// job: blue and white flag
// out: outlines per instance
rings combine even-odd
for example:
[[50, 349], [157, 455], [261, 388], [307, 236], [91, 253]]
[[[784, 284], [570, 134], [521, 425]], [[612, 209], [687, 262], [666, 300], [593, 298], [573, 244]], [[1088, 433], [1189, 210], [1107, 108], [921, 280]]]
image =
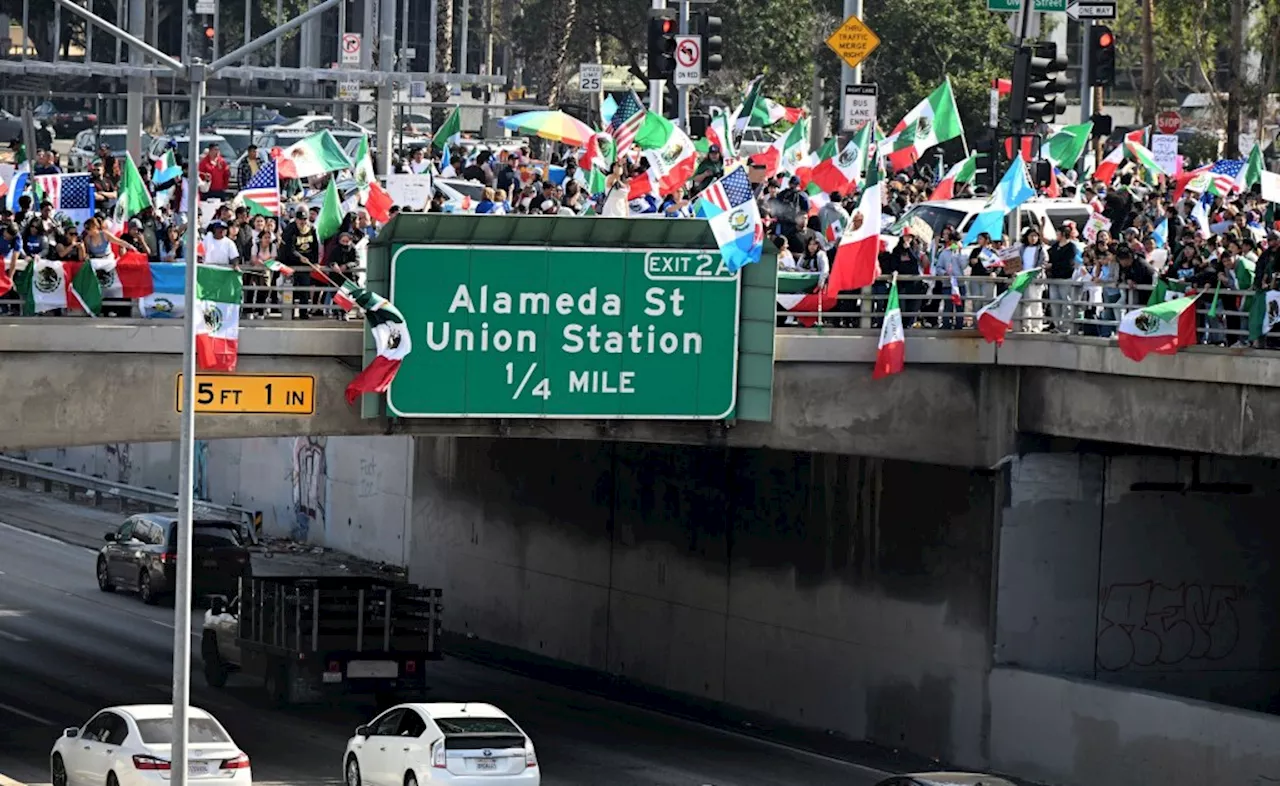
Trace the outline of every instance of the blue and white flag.
[[10, 182], [7, 194], [5, 200], [5, 208], [15, 214], [19, 209], [19, 199], [26, 191], [30, 183], [30, 176], [27, 171], [21, 170], [16, 172]]
[[1010, 166], [983, 208], [973, 220], [964, 239], [965, 244], [976, 243], [980, 234], [987, 233], [993, 238], [1003, 237], [1003, 221], [1005, 216], [1035, 195], [1035, 190], [1030, 186], [1026, 170], [1026, 163], [1021, 153]]
[[1167, 248], [1168, 222], [1167, 218], [1164, 218], [1154, 229], [1151, 236], [1157, 248]]
[[35, 175], [36, 186], [43, 192], [43, 198], [51, 203], [55, 218], [60, 214], [75, 223], [78, 229], [82, 229], [85, 222], [95, 214], [95, 191], [89, 174], [75, 174]]
[[697, 211], [699, 216], [707, 219], [719, 246], [723, 261], [731, 272], [736, 272], [746, 265], [760, 261], [764, 242], [764, 225], [744, 166], [737, 166], [713, 184], [699, 197]]
[[152, 263], [150, 266], [154, 290], [152, 294], [139, 299], [139, 306], [142, 316], [146, 318], [182, 318], [184, 314], [185, 276], [185, 263]]

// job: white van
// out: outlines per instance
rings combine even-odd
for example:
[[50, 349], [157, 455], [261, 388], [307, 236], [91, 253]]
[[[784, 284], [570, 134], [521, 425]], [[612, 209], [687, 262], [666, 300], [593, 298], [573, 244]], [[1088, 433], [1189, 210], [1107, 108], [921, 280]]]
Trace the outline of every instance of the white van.
[[[986, 206], [986, 200], [978, 198], [962, 198], [950, 200], [922, 202], [912, 206], [903, 216], [882, 232], [881, 236], [890, 249], [896, 246], [903, 229], [918, 219], [931, 228], [936, 238], [948, 224], [965, 233], [976, 216]], [[1081, 233], [1091, 215], [1087, 205], [1071, 199], [1031, 199], [1018, 208], [1018, 237], [1014, 237], [1014, 214], [1010, 212], [1005, 221], [1005, 233], [1016, 242], [1029, 226], [1037, 226], [1046, 242], [1052, 242], [1056, 236], [1056, 231], [1066, 220], [1074, 221]]]

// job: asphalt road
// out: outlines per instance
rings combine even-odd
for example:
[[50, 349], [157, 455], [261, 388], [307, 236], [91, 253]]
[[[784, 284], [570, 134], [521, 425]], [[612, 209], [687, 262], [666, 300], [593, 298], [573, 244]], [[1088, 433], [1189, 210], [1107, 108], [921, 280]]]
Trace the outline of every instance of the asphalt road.
[[[117, 704], [170, 701], [173, 609], [145, 606], [130, 595], [100, 593], [94, 579], [94, 550], [22, 527], [31, 514], [18, 515], [9, 489], [0, 508], [0, 546], [0, 773], [28, 784], [48, 783], [48, 751], [63, 727], [83, 724], [97, 708]], [[537, 744], [546, 785], [579, 786], [869, 786], [885, 775], [874, 769], [716, 729], [460, 660], [450, 658], [434, 666], [434, 697], [444, 701], [490, 701], [506, 710], [525, 727]], [[351, 729], [373, 716], [372, 705], [353, 704], [281, 711], [268, 709], [258, 697], [258, 687], [238, 676], [221, 692], [205, 688], [196, 663], [191, 702], [215, 714], [252, 758], [256, 782], [287, 784], [340, 783], [340, 758]], [[89, 510], [80, 529], [89, 532], [110, 514]]]

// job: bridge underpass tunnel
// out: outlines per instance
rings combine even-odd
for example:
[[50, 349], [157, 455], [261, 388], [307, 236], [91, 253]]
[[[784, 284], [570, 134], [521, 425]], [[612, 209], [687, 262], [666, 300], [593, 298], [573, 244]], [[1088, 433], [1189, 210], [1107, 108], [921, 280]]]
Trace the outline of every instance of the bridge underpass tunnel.
[[1276, 608], [1280, 588], [1275, 461], [1166, 454], [1143, 455], [1062, 443], [1044, 446], [1056, 452], [1026, 454], [1009, 465], [1009, 489], [1000, 531], [995, 662], [991, 678], [992, 764], [1028, 777], [1063, 783], [1119, 783], [1127, 774], [1132, 782], [1192, 784], [1252, 783], [1259, 773], [1280, 773], [1275, 743], [1280, 729], [1280, 637]]
[[508, 647], [793, 724], [976, 766], [985, 759], [982, 725], [992, 638], [993, 539], [1003, 485], [998, 474], [841, 455], [600, 442], [463, 438], [415, 439], [410, 580], [443, 587], [448, 600], [447, 629]]

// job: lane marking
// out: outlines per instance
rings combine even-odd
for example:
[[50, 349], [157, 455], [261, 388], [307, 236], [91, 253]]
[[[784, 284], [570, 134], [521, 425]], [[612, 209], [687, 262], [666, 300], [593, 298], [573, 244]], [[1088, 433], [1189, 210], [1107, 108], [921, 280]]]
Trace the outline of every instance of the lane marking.
[[[175, 630], [174, 624], [166, 622], [162, 620], [146, 617], [149, 621], [157, 625], [167, 628], [171, 630]], [[202, 639], [202, 634], [193, 631], [190, 635], [193, 638], [198, 640]]]
[[57, 538], [43, 533], [23, 528], [1, 521], [0, 522], [0, 528], [23, 534], [60, 546], [70, 546], [96, 554], [97, 549]]
[[16, 634], [1, 630], [0, 631], [0, 637], [19, 643], [26, 643], [30, 640], [26, 638]]
[[[51, 726], [57, 725], [54, 722], [23, 710], [0, 702], [0, 710], [4, 710], [41, 724]], [[3, 782], [0, 782], [0, 786], [3, 786]]]
[[28, 786], [1, 773], [0, 774], [0, 786]]

